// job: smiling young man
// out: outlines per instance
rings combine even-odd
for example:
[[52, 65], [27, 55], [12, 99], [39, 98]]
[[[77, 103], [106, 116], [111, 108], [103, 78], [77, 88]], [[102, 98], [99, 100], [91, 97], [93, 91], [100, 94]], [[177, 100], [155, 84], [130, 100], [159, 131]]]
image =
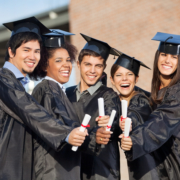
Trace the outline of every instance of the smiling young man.
[[[78, 115], [80, 120], [82, 121], [85, 114], [91, 115], [90, 126], [88, 129], [89, 136], [85, 140], [81, 148], [83, 149], [81, 164], [81, 176], [82, 180], [90, 179], [93, 180], [103, 180], [107, 179], [112, 180], [120, 180], [119, 153], [117, 139], [117, 135], [119, 132], [119, 128], [118, 124], [119, 120], [119, 106], [120, 102], [119, 98], [115, 92], [110, 88], [104, 86], [100, 80], [103, 74], [104, 70], [106, 66], [106, 61], [110, 53], [111, 54], [119, 56], [121, 53], [112, 48], [106, 43], [82, 34], [81, 34], [87, 42], [83, 49], [80, 52], [77, 64], [80, 71], [80, 77], [81, 75], [80, 83], [76, 86], [68, 88], [66, 92], [68, 97], [73, 104], [76, 111]], [[96, 118], [99, 116], [98, 111], [98, 98], [104, 97], [105, 114], [110, 116], [113, 109], [117, 111], [116, 117], [114, 123], [112, 127], [113, 134], [111, 138], [111, 141], [107, 144], [110, 136], [109, 132], [106, 134], [103, 128], [98, 129], [100, 125], [105, 126], [97, 122], [102, 118]], [[103, 134], [105, 138], [100, 138], [106, 145], [105, 147], [101, 149], [101, 153], [97, 156], [94, 154], [88, 154], [89, 148], [93, 149], [93, 140], [94, 142], [94, 147], [96, 144], [96, 132]]]
[[4, 24], [7, 28], [11, 30], [12, 34], [7, 47], [7, 52], [5, 58], [5, 63], [2, 69], [0, 69], [0, 136], [0, 180], [31, 180], [34, 178], [33, 171], [33, 153], [32, 132], [33, 132], [48, 144], [52, 148], [56, 150], [60, 150], [66, 139], [69, 133], [68, 142], [72, 145], [78, 146], [82, 144], [85, 137], [86, 133], [80, 133], [78, 128], [72, 129], [79, 124], [74, 122], [73, 127], [66, 127], [62, 122], [57, 123], [58, 120], [51, 115], [41, 106], [30, 95], [26, 93], [24, 87], [28, 82], [26, 75], [33, 72], [40, 59], [40, 52], [42, 43], [41, 38], [41, 33], [49, 33], [50, 31], [34, 17], [29, 18], [14, 22]]

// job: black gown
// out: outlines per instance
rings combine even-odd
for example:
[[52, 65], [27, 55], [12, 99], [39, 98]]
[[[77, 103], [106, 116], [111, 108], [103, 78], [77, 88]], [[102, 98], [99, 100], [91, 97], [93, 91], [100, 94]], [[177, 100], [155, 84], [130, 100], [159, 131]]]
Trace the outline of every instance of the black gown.
[[[34, 161], [35, 171], [35, 176], [37, 180], [66, 180], [64, 179], [73, 180], [80, 180], [80, 172], [81, 154], [79, 150], [75, 152], [71, 150], [72, 146], [68, 144], [64, 147], [61, 151], [57, 152], [49, 146], [37, 136], [35, 138], [35, 150], [34, 155], [35, 163]], [[41, 105], [47, 110], [49, 114], [52, 114], [54, 118], [58, 119], [57, 123], [61, 122], [62, 123], [69, 126], [74, 126], [74, 124], [78, 124], [80, 126], [79, 120], [70, 102], [65, 94], [56, 82], [49, 80], [44, 80], [37, 85], [33, 91], [32, 95], [38, 102]]]
[[[86, 153], [86, 148], [84, 148], [84, 152], [82, 153], [81, 168], [81, 176], [82, 180], [101, 180], [105, 179], [114, 180], [120, 180], [119, 152], [118, 141], [118, 136], [121, 132], [119, 126], [119, 118], [121, 113], [119, 111], [120, 101], [118, 95], [112, 89], [102, 85], [96, 91], [93, 95], [87, 94], [80, 98], [81, 99], [77, 102], [75, 87], [76, 86], [68, 88], [66, 92], [69, 99], [72, 103], [81, 121], [85, 114], [88, 114], [92, 116], [90, 123], [90, 128], [88, 128], [89, 135], [90, 134], [94, 133], [93, 128], [99, 126], [95, 120], [99, 116], [98, 109], [98, 103], [97, 99], [103, 96], [105, 107], [105, 114], [110, 115], [113, 109], [117, 111], [116, 117], [112, 126], [111, 131], [113, 131], [113, 135], [111, 137], [111, 141], [103, 148], [101, 150], [100, 154], [96, 155], [91, 155]], [[90, 138], [88, 136], [85, 141], [84, 146], [89, 146], [89, 142]], [[94, 138], [95, 140], [95, 135]]]
[[[158, 172], [158, 167], [160, 166], [160, 162], [156, 159], [153, 153], [148, 154], [144, 155], [133, 161], [127, 161], [128, 165], [129, 175], [129, 179], [132, 180], [156, 180], [160, 179], [161, 175]], [[133, 96], [129, 103], [128, 112], [128, 118], [129, 116], [132, 120], [132, 133], [134, 129], [134, 128], [144, 123], [148, 118], [148, 117], [152, 111], [152, 109], [150, 105], [148, 97], [146, 96], [147, 95], [149, 96], [150, 92], [149, 95], [146, 91], [146, 95], [145, 94], [141, 89], [140, 92]]]
[[14, 75], [10, 70], [4, 68], [0, 70], [0, 136], [0, 180], [32, 180], [34, 176], [33, 175], [33, 161], [32, 163], [33, 156], [32, 131], [36, 134], [52, 148], [58, 151], [66, 144], [65, 139], [72, 129], [72, 127], [65, 126], [64, 123], [57, 123], [55, 118], [51, 115], [41, 106], [37, 103], [35, 99], [26, 92], [20, 81], [18, 81]]
[[[142, 125], [134, 129], [131, 135], [131, 137], [133, 144], [131, 151], [126, 151], [126, 155], [129, 160], [134, 160], [144, 155], [156, 151], [155, 156], [159, 161], [163, 162], [163, 167], [158, 169], [160, 171], [165, 168], [169, 178], [163, 177], [160, 178], [162, 179], [179, 180], [180, 178], [180, 120], [180, 81], [171, 87], [167, 88], [163, 99], [161, 103], [157, 105], [156, 109], [151, 113], [146, 122]], [[158, 96], [161, 96], [162, 90], [158, 91]]]

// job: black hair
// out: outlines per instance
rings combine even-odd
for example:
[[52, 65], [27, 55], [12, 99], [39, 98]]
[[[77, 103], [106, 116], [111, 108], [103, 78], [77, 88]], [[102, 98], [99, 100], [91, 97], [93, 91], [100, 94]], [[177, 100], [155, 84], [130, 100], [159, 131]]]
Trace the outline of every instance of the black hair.
[[65, 44], [60, 47], [54, 48], [43, 47], [41, 53], [41, 58], [37, 66], [34, 71], [30, 74], [29, 75], [30, 78], [34, 80], [38, 80], [45, 77], [47, 73], [46, 71], [45, 71], [48, 65], [48, 62], [49, 58], [50, 58], [54, 55], [55, 51], [62, 48], [67, 50], [68, 52], [72, 63], [75, 62], [76, 57], [77, 53], [78, 52], [76, 47], [73, 45], [67, 42], [65, 42]]
[[23, 44], [33, 40], [36, 41], [36, 39], [39, 43], [41, 48], [42, 44], [42, 40], [40, 36], [35, 33], [31, 32], [22, 32], [17, 34], [16, 34], [12, 36], [9, 40], [7, 44], [6, 54], [5, 57], [5, 61], [9, 61], [10, 56], [9, 55], [8, 48], [10, 47], [13, 54], [16, 55], [16, 49], [18, 48]]

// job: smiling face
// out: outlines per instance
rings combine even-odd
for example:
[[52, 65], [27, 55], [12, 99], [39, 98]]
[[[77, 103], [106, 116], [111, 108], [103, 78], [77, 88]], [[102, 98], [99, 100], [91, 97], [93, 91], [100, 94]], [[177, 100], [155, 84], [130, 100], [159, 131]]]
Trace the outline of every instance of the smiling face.
[[47, 77], [48, 76], [54, 79], [60, 83], [63, 84], [69, 81], [69, 79], [72, 69], [72, 65], [70, 57], [67, 50], [62, 48], [60, 48], [56, 50], [55, 51], [52, 56], [52, 57], [48, 59], [47, 73]]
[[83, 91], [87, 89], [91, 86], [95, 84], [100, 78], [101, 77], [103, 72], [105, 68], [104, 61], [105, 60], [100, 57], [102, 56], [97, 57], [86, 55], [85, 55], [82, 60], [81, 63], [77, 62], [78, 68], [80, 69], [81, 77], [81, 91]]
[[21, 45], [20, 47], [16, 49], [16, 53], [15, 56], [12, 52], [10, 46], [8, 49], [9, 54], [10, 58], [9, 57], [9, 62], [16, 66], [24, 76], [25, 76], [30, 73], [33, 72], [38, 63], [40, 59], [40, 45], [38, 41], [37, 40], [33, 40], [22, 44]]
[[126, 97], [126, 98], [130, 97], [130, 96], [133, 92], [134, 91], [134, 87], [137, 81], [138, 81], [138, 77], [135, 76], [133, 72], [123, 67], [119, 66], [119, 67], [115, 73], [114, 74], [114, 78], [110, 77], [112, 83], [116, 88], [119, 92], [122, 97]]
[[166, 54], [161, 52], [159, 56], [158, 63], [158, 68], [160, 72], [161, 76], [166, 76], [166, 77], [170, 76], [176, 71], [178, 64], [178, 56], [176, 55]]

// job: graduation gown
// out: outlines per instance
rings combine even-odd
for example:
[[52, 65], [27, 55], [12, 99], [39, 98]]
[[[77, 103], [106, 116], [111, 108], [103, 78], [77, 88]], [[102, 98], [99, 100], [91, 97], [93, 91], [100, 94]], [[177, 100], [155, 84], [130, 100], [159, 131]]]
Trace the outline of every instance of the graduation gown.
[[[134, 160], [144, 155], [152, 152], [156, 150], [155, 156], [159, 161], [163, 162], [163, 166], [159, 168], [160, 173], [165, 167], [168, 178], [162, 176], [161, 179], [179, 180], [180, 178], [180, 120], [180, 81], [174, 85], [166, 89], [164, 97], [161, 103], [157, 105], [156, 109], [151, 113], [146, 122], [142, 125], [134, 129], [132, 133], [131, 137], [133, 144], [131, 151], [126, 151], [127, 158], [130, 160]], [[161, 96], [162, 90], [158, 91], [158, 96]]]
[[[82, 147], [85, 147], [82, 152], [81, 167], [81, 176], [82, 180], [107, 180], [105, 179], [114, 180], [119, 180], [120, 178], [119, 154], [118, 139], [118, 135], [120, 134], [119, 121], [120, 114], [119, 109], [120, 101], [118, 95], [112, 89], [102, 85], [96, 91], [92, 96], [88, 93], [81, 97], [79, 101], [77, 102], [76, 94], [75, 90], [76, 86], [68, 88], [66, 92], [69, 99], [72, 103], [78, 115], [81, 123], [82, 122], [84, 115], [87, 114], [91, 115], [90, 126], [91, 127], [87, 129], [90, 135], [94, 133], [94, 137], [90, 136], [92, 138], [87, 137]], [[117, 111], [116, 117], [112, 126], [111, 131], [113, 131], [113, 136], [112, 134], [111, 139], [107, 145], [103, 148], [101, 150], [100, 154], [96, 155], [87, 154], [87, 148], [89, 145], [89, 139], [94, 138], [95, 140], [95, 132], [92, 130], [99, 125], [97, 123], [95, 120], [99, 115], [98, 108], [98, 104], [97, 99], [101, 97], [105, 98], [104, 99], [105, 109], [105, 115], [110, 115], [113, 109]]]
[[[129, 175], [129, 179], [132, 180], [156, 180], [160, 179], [161, 175], [158, 172], [158, 168], [159, 164], [152, 153], [150, 153], [142, 156], [133, 161], [127, 161], [128, 165]], [[128, 112], [128, 118], [129, 116], [132, 120], [132, 133], [134, 129], [134, 128], [144, 123], [148, 118], [148, 117], [152, 111], [152, 109], [150, 105], [149, 100], [143, 91], [141, 90], [139, 93], [132, 97], [132, 98], [129, 103]], [[146, 93], [148, 96], [147, 92]]]
[[[57, 152], [53, 149], [37, 136], [35, 138], [35, 150], [34, 155], [35, 163], [34, 161], [35, 171], [35, 176], [37, 180], [62, 180], [66, 179], [71, 180], [80, 180], [80, 170], [81, 154], [79, 150], [75, 152], [71, 150], [72, 146], [67, 143], [61, 151]], [[48, 112], [48, 113], [53, 115], [53, 117], [57, 119], [56, 122], [58, 123], [60, 122], [66, 125], [71, 126], [80, 126], [80, 123], [76, 114], [73, 109], [72, 105], [65, 94], [56, 82], [49, 80], [44, 80], [37, 85], [33, 91], [32, 95]]]
[[33, 164], [32, 159], [33, 155], [32, 138], [32, 131], [44, 141], [52, 148], [56, 150], [60, 150], [65, 143], [65, 139], [72, 129], [72, 128], [64, 125], [64, 123], [57, 123], [55, 118], [51, 115], [49, 115], [47, 111], [35, 101], [33, 97], [26, 93], [24, 88], [11, 71], [5, 68], [0, 70], [0, 135], [0, 180], [33, 180]]

